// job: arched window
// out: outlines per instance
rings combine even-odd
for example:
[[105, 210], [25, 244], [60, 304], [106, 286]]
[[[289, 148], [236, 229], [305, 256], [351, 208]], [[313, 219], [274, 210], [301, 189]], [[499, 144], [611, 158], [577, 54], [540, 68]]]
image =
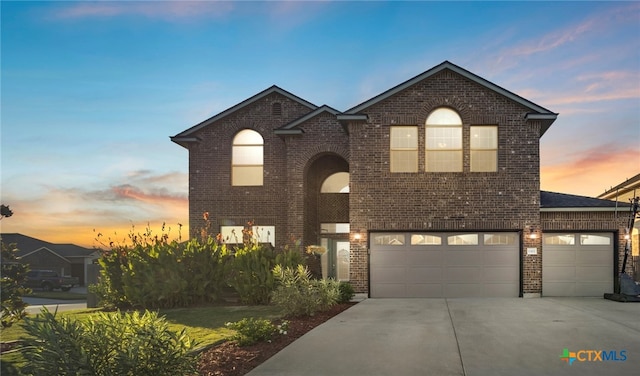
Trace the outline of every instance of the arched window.
[[325, 179], [321, 187], [321, 193], [349, 193], [349, 172], [339, 172], [331, 175]]
[[259, 186], [263, 185], [263, 154], [264, 142], [262, 136], [256, 131], [246, 129], [237, 133], [233, 140], [232, 151], [232, 186]]
[[425, 168], [427, 172], [461, 172], [463, 169], [463, 163], [462, 122], [458, 113], [448, 108], [438, 108], [432, 112], [428, 117], [425, 124], [426, 131], [425, 154]]

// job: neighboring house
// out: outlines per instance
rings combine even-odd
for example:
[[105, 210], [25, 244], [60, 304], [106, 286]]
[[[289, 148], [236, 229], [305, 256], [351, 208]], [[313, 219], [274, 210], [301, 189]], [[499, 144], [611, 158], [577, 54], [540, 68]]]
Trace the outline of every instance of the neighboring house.
[[4, 233], [0, 235], [4, 244], [8, 246], [14, 244], [18, 250], [17, 255], [21, 263], [28, 264], [31, 270], [52, 270], [57, 272], [61, 275], [68, 275], [79, 278], [80, 285], [84, 285], [87, 278], [87, 269], [86, 265], [94, 263], [100, 256], [98, 250], [81, 247], [73, 244], [57, 244], [51, 243], [17, 233]]
[[352, 108], [342, 112], [325, 105], [319, 107], [275, 85], [222, 112], [170, 138], [189, 151], [189, 221], [193, 234], [203, 227], [203, 213], [208, 212], [211, 229], [230, 241], [252, 220], [260, 240], [281, 247], [295, 239], [306, 245], [320, 245], [328, 249], [328, 276], [350, 281], [357, 291], [373, 297], [476, 297], [573, 295], [598, 296], [614, 290], [614, 279], [620, 269], [622, 225], [609, 201], [552, 193], [540, 192], [540, 138], [556, 120], [558, 115], [447, 61]]
[[[632, 198], [640, 197], [640, 174], [638, 174], [617, 185], [612, 187], [599, 196], [600, 199], [612, 200], [621, 203], [630, 203]], [[633, 228], [630, 232], [631, 241], [630, 246], [633, 259], [632, 263], [635, 279], [640, 281], [640, 220], [636, 219]], [[628, 209], [619, 214], [626, 217], [628, 221], [630, 217], [630, 213]]]

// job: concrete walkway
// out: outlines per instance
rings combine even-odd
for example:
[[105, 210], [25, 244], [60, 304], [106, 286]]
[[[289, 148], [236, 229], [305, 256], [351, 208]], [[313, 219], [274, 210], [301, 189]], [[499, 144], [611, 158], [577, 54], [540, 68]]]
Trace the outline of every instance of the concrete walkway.
[[[283, 375], [327, 376], [332, 375], [358, 376], [385, 375], [510, 375], [636, 375], [640, 369], [640, 304], [615, 302], [594, 298], [540, 298], [536, 299], [367, 299], [316, 328], [249, 373], [250, 376]], [[561, 359], [565, 348], [578, 357], [571, 365]], [[618, 360], [604, 360], [602, 354], [595, 351], [604, 351], [604, 358], [615, 356]]]

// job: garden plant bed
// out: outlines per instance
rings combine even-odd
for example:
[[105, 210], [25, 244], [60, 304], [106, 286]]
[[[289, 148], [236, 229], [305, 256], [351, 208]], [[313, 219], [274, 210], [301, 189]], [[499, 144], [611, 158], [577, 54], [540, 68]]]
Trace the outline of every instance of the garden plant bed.
[[357, 303], [345, 303], [335, 305], [327, 311], [317, 313], [313, 316], [305, 316], [286, 319], [289, 323], [287, 335], [280, 335], [276, 334], [270, 342], [262, 342], [249, 346], [241, 347], [233, 342], [225, 342], [204, 351], [201, 356], [198, 367], [201, 376], [241, 376], [246, 374], [297, 339], [309, 331]]

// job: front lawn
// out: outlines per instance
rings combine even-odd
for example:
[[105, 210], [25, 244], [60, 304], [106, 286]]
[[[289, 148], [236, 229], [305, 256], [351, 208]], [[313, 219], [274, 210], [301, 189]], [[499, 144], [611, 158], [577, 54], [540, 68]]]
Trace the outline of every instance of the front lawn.
[[[233, 335], [234, 331], [225, 327], [225, 323], [238, 321], [243, 318], [255, 318], [276, 319], [281, 317], [281, 312], [276, 306], [203, 306], [205, 307], [184, 308], [160, 310], [160, 316], [164, 316], [169, 324], [171, 330], [178, 332], [185, 328], [189, 336], [198, 342], [198, 348], [204, 348], [225, 340]], [[2, 342], [17, 340], [23, 338], [26, 334], [20, 322], [9, 328], [2, 329]], [[58, 312], [58, 315], [70, 316], [78, 320], [84, 320], [96, 313], [97, 309]], [[18, 352], [11, 352], [0, 355], [2, 363], [20, 364], [24, 361]], [[2, 364], [4, 369], [7, 364]]]

